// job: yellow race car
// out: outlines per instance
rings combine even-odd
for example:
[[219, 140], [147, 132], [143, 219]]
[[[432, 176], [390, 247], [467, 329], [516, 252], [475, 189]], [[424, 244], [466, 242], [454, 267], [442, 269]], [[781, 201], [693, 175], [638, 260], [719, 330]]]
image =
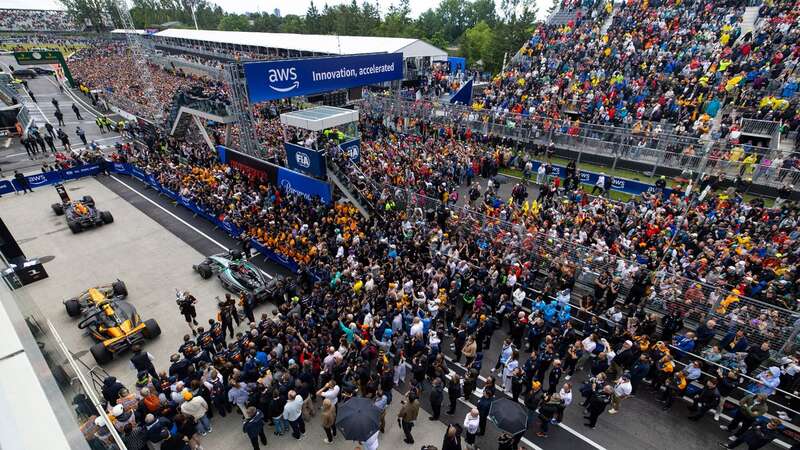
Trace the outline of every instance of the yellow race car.
[[121, 280], [105, 285], [89, 288], [77, 297], [63, 301], [69, 317], [81, 317], [78, 327], [86, 331], [98, 342], [90, 348], [90, 352], [98, 364], [104, 364], [111, 361], [115, 353], [121, 352], [131, 347], [135, 344], [142, 344], [146, 338], [151, 339], [161, 335], [160, 327], [154, 319], [142, 320], [133, 305], [124, 300], [128, 293], [125, 284]]

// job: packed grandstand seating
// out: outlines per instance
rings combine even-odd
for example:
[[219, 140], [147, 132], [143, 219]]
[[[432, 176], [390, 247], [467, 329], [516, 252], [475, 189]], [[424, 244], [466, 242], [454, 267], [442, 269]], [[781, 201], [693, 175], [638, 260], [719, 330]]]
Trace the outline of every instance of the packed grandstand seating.
[[76, 31], [81, 29], [72, 17], [67, 11], [61, 10], [40, 10], [18, 9], [0, 9], [0, 31]]
[[[118, 43], [101, 43], [83, 49], [71, 57], [68, 63], [76, 81], [90, 89], [97, 89], [102, 91], [115, 102], [120, 102], [134, 109], [130, 112], [153, 117], [145, 108], [150, 103], [138, 72], [138, 66], [130, 55], [126, 46]], [[154, 91], [157, 101], [167, 110], [180, 88], [189, 89], [201, 88], [203, 96], [226, 103], [225, 85], [219, 82], [191, 74], [186, 74], [179, 70], [171, 70], [149, 63], [148, 68], [152, 83], [157, 87]]]

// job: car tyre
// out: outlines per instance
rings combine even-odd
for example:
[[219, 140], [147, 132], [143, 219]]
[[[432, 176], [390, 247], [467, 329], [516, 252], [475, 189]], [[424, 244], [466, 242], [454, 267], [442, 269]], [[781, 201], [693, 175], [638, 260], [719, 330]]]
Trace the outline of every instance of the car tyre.
[[126, 286], [124, 282], [120, 280], [116, 280], [116, 281], [112, 283], [112, 289], [114, 296], [127, 297], [128, 295], [128, 291]]
[[69, 228], [72, 232], [74, 234], [80, 233], [82, 230], [82, 228], [80, 224], [76, 222], [68, 222], [68, 226]]
[[198, 265], [196, 269], [200, 275], [203, 279], [210, 279], [213, 274], [213, 272], [211, 268], [208, 264], [203, 263], [203, 264]]
[[90, 348], [90, 352], [94, 358], [97, 363], [101, 365], [109, 363], [113, 360], [113, 353], [105, 347], [104, 343], [97, 343]]
[[94, 206], [94, 201], [92, 197], [87, 195], [82, 197], [82, 202], [86, 204], [88, 206]]
[[143, 331], [144, 338], [152, 339], [157, 337], [162, 333], [159, 326], [155, 319], [149, 319], [145, 321], [145, 327]]
[[64, 211], [63, 204], [59, 203], [55, 203], [51, 205], [52, 209], [57, 216], [60, 216], [64, 214]]
[[109, 211], [102, 211], [101, 213], [100, 211], [100, 216], [104, 224], [109, 224], [114, 222], [114, 219], [112, 215]]
[[72, 298], [65, 301], [64, 303], [66, 311], [69, 317], [78, 317], [81, 313], [81, 309], [79, 301], [76, 298]]

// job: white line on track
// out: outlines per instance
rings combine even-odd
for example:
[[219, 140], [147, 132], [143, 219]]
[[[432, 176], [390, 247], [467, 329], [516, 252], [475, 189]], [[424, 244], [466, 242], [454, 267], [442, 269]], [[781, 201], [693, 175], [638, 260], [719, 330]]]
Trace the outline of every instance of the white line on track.
[[[180, 222], [199, 235], [205, 238], [214, 244], [226, 251], [230, 249], [194, 226], [190, 224], [167, 209], [152, 200], [134, 188], [118, 178], [111, 174], [110, 177], [125, 187], [150, 203]], [[274, 277], [270, 274], [260, 269], [259, 269], [264, 275], [271, 279]]]

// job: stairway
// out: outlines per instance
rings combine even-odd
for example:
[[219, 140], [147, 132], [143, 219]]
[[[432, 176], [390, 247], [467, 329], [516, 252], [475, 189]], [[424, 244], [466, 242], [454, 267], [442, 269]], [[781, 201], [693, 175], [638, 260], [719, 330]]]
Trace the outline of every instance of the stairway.
[[328, 159], [328, 167], [327, 174], [330, 181], [340, 190], [347, 200], [355, 206], [362, 215], [368, 220], [370, 219], [370, 213], [367, 207], [359, 200], [360, 196], [356, 193], [351, 191], [346, 180], [347, 179], [332, 160]]
[[743, 15], [743, 20], [741, 24], [741, 36], [743, 36], [749, 32], [753, 31], [755, 27], [755, 24], [759, 16], [759, 6], [747, 6]]
[[586, 12], [580, 8], [570, 10], [560, 10], [556, 12], [548, 18], [548, 24], [558, 26], [567, 24], [571, 20], [575, 19], [580, 10], [585, 17]]
[[174, 122], [175, 118], [168, 124], [172, 124], [171, 135], [176, 138], [181, 139], [185, 136], [187, 130], [192, 123], [194, 117], [190, 114], [181, 114], [177, 119], [177, 123]]

